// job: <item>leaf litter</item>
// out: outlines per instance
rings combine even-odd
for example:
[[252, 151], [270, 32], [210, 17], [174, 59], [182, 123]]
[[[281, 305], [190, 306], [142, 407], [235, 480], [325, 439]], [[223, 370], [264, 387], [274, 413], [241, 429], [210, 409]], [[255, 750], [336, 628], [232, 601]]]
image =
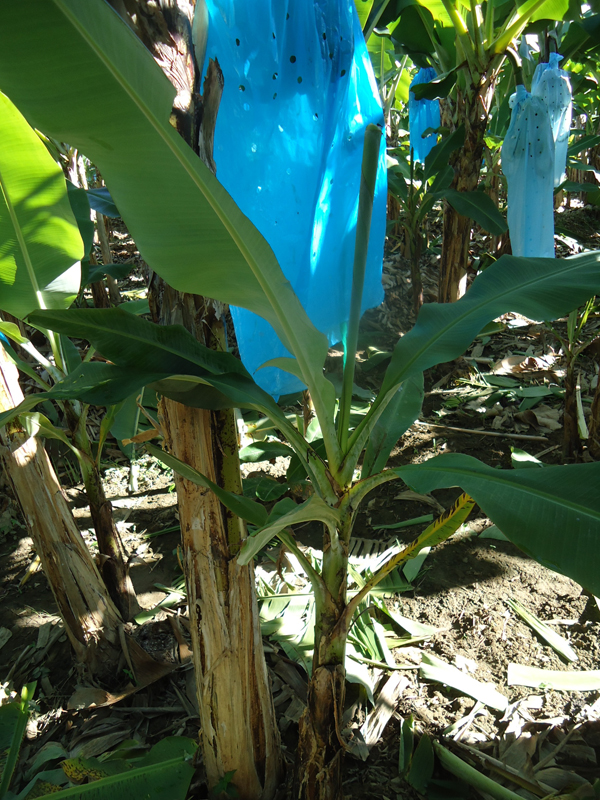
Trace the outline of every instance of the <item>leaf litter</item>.
[[[494, 781], [483, 790], [493, 796], [566, 794], [590, 798], [600, 746], [600, 688], [594, 682], [600, 661], [598, 607], [574, 583], [533, 563], [502, 538], [483, 538], [492, 528], [482, 515], [472, 517], [451, 540], [433, 549], [413, 573], [399, 572], [361, 608], [350, 638], [348, 665], [351, 674], [344, 734], [350, 754], [344, 788], [349, 799], [410, 791], [401, 774], [419, 791], [426, 789], [433, 751], [426, 738], [444, 736], [442, 747], [456, 759]], [[148, 631], [140, 646], [159, 667], [149, 669], [151, 678], [113, 695], [96, 686], [79, 687], [82, 709], [66, 707], [77, 681], [75, 672], [57, 677], [57, 664], [70, 658], [59, 620], [46, 614], [20, 615], [25, 626], [14, 625], [18, 615], [2, 619], [6, 674], [12, 682], [39, 679], [43, 695], [28, 728], [18, 768], [22, 779], [69, 756], [103, 757], [130, 747], [145, 752], [167, 732], [197, 737], [198, 722], [184, 598], [175, 593], [177, 518], [170, 473], [149, 460], [140, 468], [141, 492], [158, 489], [165, 502], [124, 505], [119, 526], [129, 551], [138, 552], [140, 572], [146, 572], [144, 608], [153, 618], [139, 629]], [[465, 357], [432, 373], [420, 426], [414, 425], [394, 453], [397, 465], [455, 449], [476, 454], [491, 465], [535, 468], [560, 461], [563, 398], [564, 356], [554, 336], [542, 324], [506, 314], [493, 330], [480, 336]], [[299, 564], [291, 553], [273, 551], [257, 570], [266, 651], [279, 723], [288, 751], [293, 754], [295, 726], [304, 708], [312, 644], [311, 599]], [[355, 530], [353, 576], [362, 580], [387, 548], [410, 543], [434, 516], [451, 505], [457, 493], [439, 491], [428, 497], [396, 492], [385, 487], [359, 516]], [[387, 357], [386, 331], [410, 318], [410, 280], [392, 257], [385, 265], [386, 303], [378, 312], [366, 314], [365, 336], [380, 336], [363, 361], [362, 384], [373, 389]], [[289, 468], [289, 460], [278, 446], [265, 451], [279, 467], [252, 450], [246, 470], [248, 494], [269, 498]], [[580, 414], [585, 422], [598, 373], [591, 352], [581, 356]], [[559, 626], [565, 628], [564, 651], [578, 655], [577, 672], [564, 662], [541, 632]], [[127, 495], [127, 469], [114, 466], [113, 495]], [[400, 758], [407, 725], [424, 744]], [[435, 300], [436, 269], [425, 265], [425, 294]], [[26, 600], [45, 580], [33, 570], [22, 588]], [[538, 623], [537, 628], [506, 609], [510, 597]], [[21, 580], [33, 558], [24, 555], [8, 581]], [[36, 642], [19, 647], [23, 632], [40, 624]], [[311, 530], [304, 530], [308, 557], [318, 560], [320, 553], [310, 546]], [[491, 687], [492, 708], [475, 697]], [[478, 780], [457, 767], [461, 780], [476, 786]], [[397, 302], [407, 295], [408, 305], [398, 313]], [[452, 760], [433, 745], [443, 764]], [[572, 621], [568, 626], [555, 621], [558, 615]], [[85, 507], [79, 515], [85, 532]]]

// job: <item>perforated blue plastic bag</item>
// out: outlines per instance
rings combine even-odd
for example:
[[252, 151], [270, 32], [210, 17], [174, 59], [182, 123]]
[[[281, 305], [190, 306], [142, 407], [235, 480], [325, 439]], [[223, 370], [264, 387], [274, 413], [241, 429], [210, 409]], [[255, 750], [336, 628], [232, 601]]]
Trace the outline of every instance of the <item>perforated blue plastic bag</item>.
[[550, 53], [549, 63], [539, 63], [535, 70], [532, 81], [532, 94], [544, 100], [547, 106], [550, 119], [555, 147], [554, 170], [554, 187], [559, 186], [566, 178], [566, 166], [568, 143], [572, 117], [572, 94], [569, 76], [567, 72], [559, 67], [559, 62], [563, 57], [557, 53]]
[[[414, 161], [424, 163], [426, 157], [437, 142], [437, 135], [431, 134], [423, 138], [422, 134], [428, 129], [436, 129], [440, 127], [440, 109], [438, 100], [416, 99], [413, 92], [409, 90], [409, 134], [410, 146], [413, 151]], [[437, 76], [434, 68], [420, 68], [411, 82], [410, 87], [420, 84], [429, 82]]]
[[549, 116], [545, 102], [541, 98], [533, 96], [526, 91], [524, 86], [518, 85], [511, 101], [513, 107], [509, 128], [502, 147], [502, 169], [508, 182], [508, 206], [507, 217], [513, 254], [517, 256], [554, 258], [553, 186], [554, 144]]
[[[364, 132], [369, 123], [383, 124], [383, 116], [375, 80], [353, 0], [206, 0], [210, 20], [206, 58], [218, 58], [224, 77], [224, 90], [215, 130], [214, 151], [218, 179], [267, 240], [315, 326], [326, 334], [331, 344], [342, 340], [349, 307]], [[276, 397], [304, 388], [296, 377], [272, 367], [258, 368], [272, 358], [289, 355], [268, 323], [245, 309], [231, 308], [242, 361], [260, 385]], [[383, 299], [381, 276], [386, 217], [387, 180], [384, 135], [381, 146], [362, 308], [377, 306]]]

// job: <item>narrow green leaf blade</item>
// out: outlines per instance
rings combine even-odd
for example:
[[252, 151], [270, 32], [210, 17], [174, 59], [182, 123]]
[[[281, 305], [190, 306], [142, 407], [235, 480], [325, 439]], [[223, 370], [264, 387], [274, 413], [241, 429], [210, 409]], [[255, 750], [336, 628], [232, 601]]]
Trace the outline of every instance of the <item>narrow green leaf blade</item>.
[[431, 680], [445, 684], [481, 702], [490, 707], [500, 711], [506, 710], [508, 703], [508, 699], [497, 691], [494, 687], [484, 684], [443, 661], [432, 654], [423, 652], [420, 675], [427, 680]]
[[151, 444], [145, 444], [149, 453], [191, 482], [213, 491], [224, 505], [236, 515], [249, 522], [260, 527], [265, 524], [267, 517], [267, 510], [258, 503], [246, 497], [238, 495], [223, 489], [199, 472], [176, 457]]
[[504, 256], [478, 276], [464, 297], [452, 304], [427, 304], [422, 307], [415, 325], [397, 344], [385, 376], [381, 392], [385, 394], [408, 377], [439, 363], [449, 361], [461, 355], [485, 325], [502, 314], [510, 311], [519, 313], [531, 319], [555, 319], [565, 315], [595, 294], [600, 293], [600, 254], [592, 252], [565, 259], [535, 259]]
[[561, 656], [571, 662], [579, 660], [576, 653], [566, 640], [547, 624], [543, 622], [516, 600], [510, 598], [505, 601], [509, 607]]
[[526, 665], [510, 663], [508, 667], [507, 685], [518, 685], [536, 688], [546, 688], [561, 691], [600, 691], [600, 670], [574, 671], [546, 670]]
[[461, 192], [450, 189], [446, 189], [439, 192], [439, 196], [445, 198], [456, 211], [463, 216], [471, 218], [485, 230], [493, 235], [499, 236], [507, 230], [507, 225], [506, 221], [490, 197], [483, 191]]
[[422, 373], [410, 378], [400, 386], [393, 398], [377, 421], [370, 435], [364, 457], [361, 475], [363, 479], [375, 474], [383, 469], [394, 446], [418, 417], [421, 411], [424, 395], [424, 379]]
[[317, 495], [313, 495], [306, 501], [298, 506], [293, 510], [282, 516], [278, 517], [276, 521], [257, 532], [246, 540], [238, 557], [238, 563], [243, 565], [249, 563], [256, 554], [272, 539], [280, 532], [291, 525], [314, 520], [320, 521], [329, 526], [335, 526], [339, 521], [339, 511], [329, 506]]

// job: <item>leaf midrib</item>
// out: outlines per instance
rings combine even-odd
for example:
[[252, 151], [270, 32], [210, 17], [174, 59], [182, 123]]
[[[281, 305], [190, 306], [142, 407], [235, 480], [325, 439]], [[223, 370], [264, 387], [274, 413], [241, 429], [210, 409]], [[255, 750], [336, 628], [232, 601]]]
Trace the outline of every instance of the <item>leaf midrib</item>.
[[[556, 495], [546, 491], [512, 481], [503, 475], [503, 472], [513, 473], [509, 470], [497, 470], [498, 474], [491, 475], [484, 472], [480, 473], [466, 467], [444, 467], [440, 466], [428, 467], [424, 466], [422, 470], [456, 476], [462, 475], [475, 479], [486, 480], [494, 484], [503, 484], [527, 494], [533, 494], [539, 498], [562, 508], [569, 508], [593, 519], [600, 521], [600, 511], [584, 506], [563, 498], [557, 499]], [[401, 467], [394, 470], [399, 474], [404, 470], [409, 471], [411, 467]], [[418, 467], [412, 467], [412, 469], [418, 469]]]

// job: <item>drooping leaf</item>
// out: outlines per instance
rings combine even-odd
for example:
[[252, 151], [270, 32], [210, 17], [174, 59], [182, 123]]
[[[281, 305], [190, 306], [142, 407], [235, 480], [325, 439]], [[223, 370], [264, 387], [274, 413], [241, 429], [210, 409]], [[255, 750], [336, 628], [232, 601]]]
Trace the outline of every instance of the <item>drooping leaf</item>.
[[119, 264], [112, 263], [105, 265], [98, 265], [89, 270], [86, 283], [87, 285], [102, 279], [105, 275], [109, 275], [116, 279], [122, 279], [127, 277], [131, 272], [133, 268], [133, 265], [129, 263]]
[[293, 455], [293, 451], [285, 443], [277, 441], [264, 441], [262, 442], [255, 442], [240, 450], [239, 456], [242, 463], [257, 462], [268, 460], [281, 456], [289, 456]]
[[383, 469], [394, 446], [398, 440], [414, 422], [418, 417], [421, 411], [424, 395], [423, 373], [411, 378], [402, 384], [378, 420], [371, 433], [364, 457], [361, 476], [365, 478], [378, 472]]
[[408, 377], [439, 363], [449, 361], [461, 355], [486, 323], [509, 311], [517, 312], [531, 319], [555, 319], [566, 314], [600, 291], [600, 253], [584, 253], [567, 259], [533, 259], [504, 256], [478, 276], [465, 296], [455, 303], [442, 305], [431, 303], [422, 307], [415, 325], [397, 344], [384, 379], [382, 392], [386, 392]]
[[53, 425], [47, 417], [40, 413], [24, 413], [20, 415], [20, 419], [29, 436], [38, 436], [44, 438], [49, 438], [61, 441], [70, 449], [74, 450], [72, 443], [67, 436], [65, 431]]
[[458, 73], [455, 68], [446, 73], [427, 83], [419, 84], [413, 87], [413, 91], [417, 100], [425, 99], [430, 100], [434, 100], [440, 98], [444, 98], [448, 96], [456, 82]]
[[107, 187], [95, 187], [87, 190], [88, 201], [91, 208], [104, 215], [112, 218], [116, 218], [120, 217], [120, 213], [113, 200]]
[[80, 235], [82, 239], [84, 252], [84, 258], [88, 257], [92, 247], [94, 235], [94, 223], [92, 222], [90, 208], [86, 192], [83, 188], [78, 187], [71, 182], [67, 180], [66, 184], [69, 202], [79, 229]]
[[424, 170], [424, 177], [427, 180], [435, 175], [440, 171], [448, 166], [449, 158], [454, 151], [463, 145], [465, 134], [465, 129], [463, 124], [456, 131], [445, 137], [433, 148], [425, 159]]
[[224, 505], [235, 514], [245, 520], [260, 527], [265, 524], [267, 517], [267, 510], [258, 503], [248, 498], [223, 489], [189, 465], [165, 451], [151, 444], [145, 444], [149, 453], [191, 482], [213, 491]]
[[306, 501], [258, 531], [245, 542], [238, 557], [238, 562], [243, 565], [249, 563], [256, 554], [264, 547], [280, 532], [291, 525], [303, 522], [317, 520], [329, 526], [336, 526], [339, 521], [339, 511], [329, 506], [317, 495], [313, 495]]
[[0, 93], [0, 308], [18, 318], [23, 318], [36, 308], [65, 308], [71, 304], [79, 289], [80, 279], [80, 260], [83, 255], [83, 245], [67, 194], [66, 182], [62, 173], [42, 142], [19, 111], [6, 96]]
[[513, 543], [545, 566], [570, 577], [596, 595], [600, 594], [600, 494], [597, 490], [600, 474], [600, 463], [560, 466], [547, 466], [542, 469], [518, 470], [496, 470], [469, 456], [457, 454], [436, 456], [423, 464], [395, 468], [395, 472], [417, 492], [427, 492], [444, 487], [459, 486], [470, 495]]
[[507, 225], [506, 221], [491, 198], [486, 193], [478, 191], [468, 192], [461, 192], [449, 189], [445, 189], [437, 194], [449, 202], [452, 207], [461, 215], [471, 218], [485, 230], [493, 235], [499, 236], [507, 230]]

